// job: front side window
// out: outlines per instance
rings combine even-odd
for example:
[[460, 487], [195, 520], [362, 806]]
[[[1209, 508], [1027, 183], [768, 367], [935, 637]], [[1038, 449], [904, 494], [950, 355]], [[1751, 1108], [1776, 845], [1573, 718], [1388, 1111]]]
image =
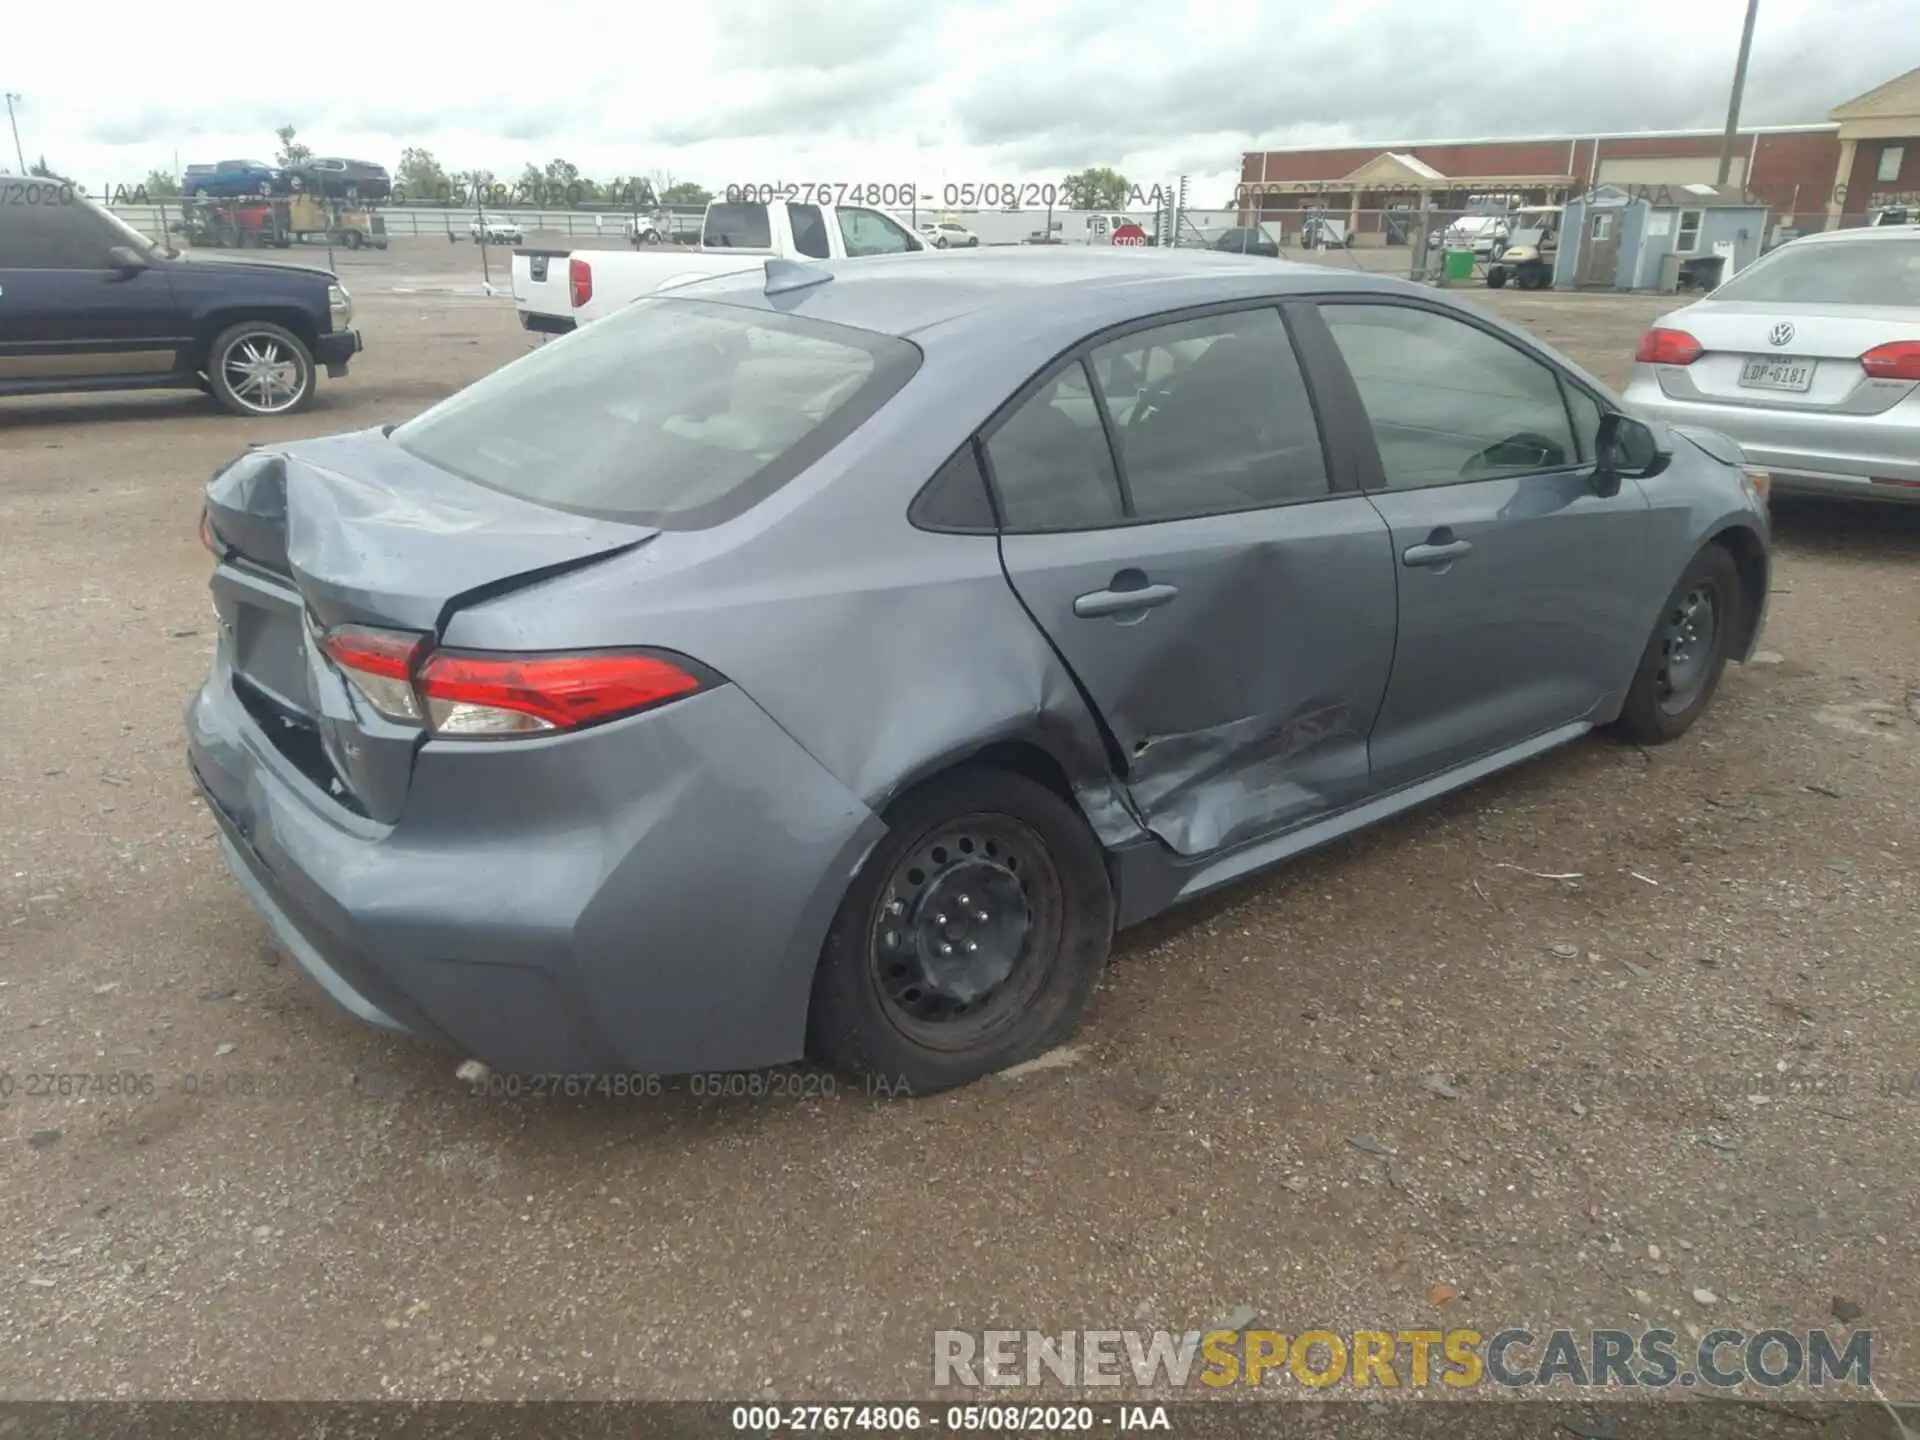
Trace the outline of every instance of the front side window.
[[903, 226], [877, 211], [863, 208], [841, 208], [837, 213], [846, 255], [851, 257], [906, 252], [916, 248], [916, 243]]
[[1320, 308], [1362, 399], [1379, 453], [1385, 484], [1389, 489], [1408, 489], [1564, 468], [1578, 462], [1579, 454], [1558, 374], [1542, 360], [1463, 320], [1411, 306], [1331, 303]]
[[1194, 319], [1131, 334], [1093, 351], [1092, 361], [1110, 417], [1134, 517], [1164, 519], [1234, 512], [1325, 496], [1330, 488], [1316, 417], [1284, 323], [1275, 308], [1260, 309]]
[[665, 297], [649, 299], [541, 348], [447, 399], [393, 432], [392, 440], [408, 453], [471, 481], [555, 509], [666, 528], [699, 528], [742, 512], [820, 458], [873, 414], [918, 369], [919, 351], [903, 339], [796, 317]]
[[116, 245], [126, 245], [145, 255], [153, 254], [153, 242], [88, 203], [69, 196], [67, 203], [46, 203], [46, 197], [60, 190], [59, 182], [15, 182], [0, 195], [0, 268], [33, 269], [102, 270], [112, 267], [109, 251]]

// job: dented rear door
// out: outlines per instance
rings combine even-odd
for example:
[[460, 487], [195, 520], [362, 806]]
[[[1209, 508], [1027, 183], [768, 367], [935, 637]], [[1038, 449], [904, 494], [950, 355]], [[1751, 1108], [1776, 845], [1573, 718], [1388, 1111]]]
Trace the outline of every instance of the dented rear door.
[[1254, 323], [1164, 325], [1092, 351], [1046, 383], [986, 437], [984, 446], [1003, 514], [1002, 557], [1010, 582], [1100, 713], [1124, 765], [1129, 795], [1150, 829], [1175, 851], [1199, 856], [1300, 824], [1363, 799], [1369, 788], [1367, 739], [1389, 679], [1396, 629], [1395, 577], [1387, 527], [1365, 497], [1333, 488], [1313, 415], [1276, 310]]

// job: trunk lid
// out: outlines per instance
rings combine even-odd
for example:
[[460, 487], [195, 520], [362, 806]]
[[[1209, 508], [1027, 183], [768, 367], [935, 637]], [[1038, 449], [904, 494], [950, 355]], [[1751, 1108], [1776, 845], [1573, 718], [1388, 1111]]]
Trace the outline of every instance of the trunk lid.
[[1920, 315], [1905, 307], [1853, 305], [1804, 306], [1774, 302], [1706, 301], [1661, 322], [1692, 335], [1704, 351], [1685, 371], [1701, 399], [1782, 409], [1833, 410], [1870, 414], [1892, 407], [1915, 388], [1914, 382], [1869, 378], [1858, 362], [1863, 353], [1890, 342], [1920, 340]]
[[209, 482], [207, 515], [216, 539], [230, 549], [212, 578], [213, 599], [227, 637], [237, 692], [284, 755], [344, 806], [384, 822], [396, 820], [410, 780], [414, 753], [424, 736], [418, 727], [385, 719], [357, 694], [318, 646], [321, 632], [340, 625], [362, 625], [439, 635], [448, 617], [461, 607], [630, 550], [658, 533], [649, 527], [567, 514], [467, 482], [409, 455], [377, 429], [252, 452]]

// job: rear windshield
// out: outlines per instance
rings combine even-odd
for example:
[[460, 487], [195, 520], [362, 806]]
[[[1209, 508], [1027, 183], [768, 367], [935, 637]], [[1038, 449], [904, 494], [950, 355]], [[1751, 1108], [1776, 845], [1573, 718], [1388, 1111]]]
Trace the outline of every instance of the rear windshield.
[[1714, 290], [1713, 300], [1807, 304], [1866, 305], [1920, 307], [1920, 236], [1907, 238], [1789, 244]]
[[703, 246], [757, 249], [771, 248], [772, 240], [768, 205], [756, 203], [717, 203], [709, 205], [706, 212], [702, 238]]
[[392, 439], [410, 454], [476, 483], [559, 510], [670, 529], [700, 528], [742, 513], [830, 450], [875, 412], [918, 369], [919, 350], [902, 339], [789, 316], [683, 299], [650, 298], [529, 354], [435, 406], [393, 432]]

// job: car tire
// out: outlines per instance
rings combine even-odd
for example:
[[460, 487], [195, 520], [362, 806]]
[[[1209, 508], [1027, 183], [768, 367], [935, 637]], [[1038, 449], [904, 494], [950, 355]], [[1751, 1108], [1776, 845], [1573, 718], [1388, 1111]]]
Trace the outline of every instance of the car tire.
[[262, 181], [257, 186], [255, 192], [257, 195], [264, 198], [269, 197], [273, 194], [273, 187], [271, 182], [267, 181]]
[[1724, 672], [1733, 637], [1743, 620], [1744, 599], [1739, 572], [1730, 551], [1718, 544], [1709, 544], [1694, 556], [1662, 608], [1628, 692], [1616, 729], [1626, 738], [1641, 744], [1662, 744], [1683, 736], [1709, 704]]
[[342, 237], [342, 242], [347, 250], [354, 251], [360, 250], [364, 242], [361, 232], [357, 230], [346, 230]]
[[944, 249], [949, 248], [949, 241], [944, 237], [936, 237], [934, 244], [935, 248]]
[[968, 767], [945, 774], [907, 793], [886, 812], [887, 830], [850, 885], [828, 933], [814, 982], [808, 1022], [808, 1053], [830, 1066], [884, 1084], [887, 1093], [915, 1095], [950, 1089], [1041, 1054], [1074, 1032], [1105, 965], [1113, 933], [1114, 905], [1102, 850], [1076, 809], [1051, 791], [1024, 776], [992, 768]]
[[[315, 366], [310, 350], [296, 335], [280, 326], [259, 319], [239, 322], [218, 334], [208, 351], [204, 372], [216, 399], [231, 412], [256, 418], [297, 412], [311, 404], [315, 389]], [[273, 382], [276, 375], [285, 376], [288, 390]]]

